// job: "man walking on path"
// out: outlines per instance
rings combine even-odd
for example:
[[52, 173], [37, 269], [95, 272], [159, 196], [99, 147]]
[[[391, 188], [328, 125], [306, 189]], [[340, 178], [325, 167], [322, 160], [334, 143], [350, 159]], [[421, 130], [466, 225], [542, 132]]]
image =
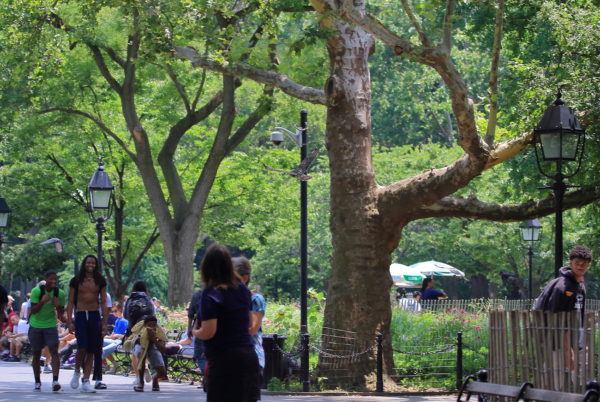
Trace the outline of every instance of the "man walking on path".
[[[70, 385], [74, 389], [79, 388], [80, 370], [83, 366], [83, 378], [81, 392], [90, 393], [96, 392], [90, 383], [89, 379], [92, 369], [94, 353], [101, 352], [104, 334], [106, 334], [108, 314], [106, 304], [106, 281], [98, 271], [97, 258], [93, 255], [87, 255], [83, 260], [78, 274], [70, 280], [69, 301], [67, 307], [67, 319], [70, 332], [75, 332], [77, 339], [77, 349], [75, 369]], [[72, 320], [75, 309], [74, 324]]]
[[46, 284], [35, 287], [31, 292], [31, 306], [29, 318], [30, 326], [28, 333], [29, 341], [33, 352], [32, 365], [35, 382], [35, 391], [41, 391], [40, 368], [40, 359], [42, 349], [47, 346], [51, 356], [53, 381], [52, 382], [52, 390], [55, 392], [59, 391], [61, 387], [58, 381], [60, 364], [58, 353], [58, 343], [57, 316], [62, 317], [66, 300], [65, 292], [57, 288], [58, 277], [54, 271], [48, 271], [45, 275]]

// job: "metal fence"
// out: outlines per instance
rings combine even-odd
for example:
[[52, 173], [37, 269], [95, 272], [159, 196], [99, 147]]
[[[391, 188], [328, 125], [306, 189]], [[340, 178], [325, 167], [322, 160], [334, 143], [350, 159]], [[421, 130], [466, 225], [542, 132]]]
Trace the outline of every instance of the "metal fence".
[[[519, 310], [531, 310], [536, 299], [521, 299], [517, 300], [507, 299], [463, 299], [459, 300], [447, 299], [441, 300], [427, 300], [421, 301], [422, 310], [437, 311], [462, 310], [472, 312], [488, 312], [498, 310], [508, 311]], [[587, 311], [600, 311], [600, 300], [596, 299], [592, 299], [585, 302], [585, 307]]]

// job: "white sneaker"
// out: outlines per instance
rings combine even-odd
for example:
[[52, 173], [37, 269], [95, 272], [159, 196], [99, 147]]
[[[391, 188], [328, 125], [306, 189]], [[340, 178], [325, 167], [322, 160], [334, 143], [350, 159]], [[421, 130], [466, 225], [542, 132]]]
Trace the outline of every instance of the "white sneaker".
[[57, 392], [61, 390], [61, 386], [58, 381], [53, 381], [52, 384], [52, 390], [53, 392]]
[[83, 393], [96, 393], [96, 390], [94, 389], [89, 381], [84, 381], [81, 386], [81, 388], [80, 392]]
[[41, 383], [35, 383], [34, 391], [37, 392], [41, 392]]
[[75, 370], [72, 378], [70, 382], [70, 385], [72, 389], [77, 389], [79, 386], [79, 381], [81, 374], [81, 372], [77, 370]]

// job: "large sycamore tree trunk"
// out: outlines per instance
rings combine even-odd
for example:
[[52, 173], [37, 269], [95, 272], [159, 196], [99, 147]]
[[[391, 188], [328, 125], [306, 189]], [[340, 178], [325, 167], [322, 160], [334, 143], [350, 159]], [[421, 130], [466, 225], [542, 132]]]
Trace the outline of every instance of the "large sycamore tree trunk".
[[[384, 370], [391, 374], [392, 360], [390, 337], [391, 307], [389, 292], [392, 282], [389, 274], [390, 254], [398, 245], [403, 227], [411, 221], [432, 217], [463, 217], [507, 222], [525, 220], [554, 213], [554, 197], [520, 204], [504, 205], [481, 202], [476, 197], [464, 198], [452, 195], [484, 171], [520, 153], [530, 145], [533, 138], [531, 132], [501, 143], [493, 144], [497, 107], [495, 101], [491, 101], [487, 133], [479, 133], [475, 121], [473, 103], [469, 98], [467, 87], [451, 59], [452, 38], [451, 31], [455, 0], [447, 2], [440, 43], [434, 45], [426, 35], [406, 0], [400, 1], [419, 35], [420, 45], [413, 44], [387, 28], [375, 18], [365, 13], [365, 3], [361, 0], [310, 0], [314, 9], [320, 16], [320, 23], [331, 35], [327, 43], [330, 60], [330, 75], [321, 91], [294, 82], [290, 77], [243, 63], [225, 65], [203, 56], [188, 48], [174, 48], [178, 55], [191, 61], [193, 65], [247, 78], [277, 87], [290, 96], [327, 107], [326, 139], [331, 175], [331, 227], [333, 247], [332, 266], [325, 312], [324, 327], [355, 332], [358, 340], [374, 340], [377, 333], [384, 335]], [[371, 157], [371, 93], [368, 58], [373, 48], [373, 38], [377, 38], [392, 49], [397, 56], [407, 56], [436, 70], [448, 89], [458, 130], [458, 142], [465, 154], [447, 167], [429, 170], [383, 187], [376, 183]], [[359, 361], [341, 360], [335, 371], [343, 370], [346, 374], [338, 383], [364, 386], [375, 370], [375, 351]], [[498, 59], [502, 34], [503, 1], [499, 1], [496, 22], [496, 33], [490, 77], [491, 100], [496, 98]], [[565, 209], [586, 205], [600, 198], [600, 188], [582, 188], [565, 195]], [[319, 361], [318, 376], [335, 377], [323, 360]], [[340, 344], [339, 354], [347, 354], [346, 346]], [[335, 345], [328, 345], [331, 352], [336, 353]]]
[[[382, 217], [377, 206], [378, 190], [371, 158], [371, 88], [368, 57], [374, 45], [373, 39], [364, 29], [352, 27], [344, 21], [329, 21], [337, 26], [337, 35], [331, 37], [326, 45], [329, 53], [331, 74], [325, 85], [325, 94], [328, 98], [326, 144], [328, 151], [331, 176], [330, 188], [331, 210], [330, 221], [333, 245], [332, 266], [325, 312], [326, 327], [355, 332], [359, 340], [370, 339], [375, 332], [389, 333], [391, 314], [388, 295], [392, 282], [389, 276], [390, 252], [389, 246], [394, 242], [382, 228]], [[375, 362], [371, 357], [349, 367], [353, 379], [360, 373], [369, 372]], [[321, 369], [319, 376], [329, 377], [327, 370]]]

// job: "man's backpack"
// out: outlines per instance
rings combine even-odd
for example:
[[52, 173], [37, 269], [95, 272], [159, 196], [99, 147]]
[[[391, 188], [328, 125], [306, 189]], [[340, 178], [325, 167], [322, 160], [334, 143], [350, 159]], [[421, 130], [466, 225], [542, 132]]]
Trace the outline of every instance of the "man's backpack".
[[134, 294], [129, 298], [127, 308], [129, 324], [129, 328], [132, 328], [139, 321], [144, 319], [149, 316], [154, 316], [154, 309], [152, 304], [150, 300], [147, 296], [139, 294]]

